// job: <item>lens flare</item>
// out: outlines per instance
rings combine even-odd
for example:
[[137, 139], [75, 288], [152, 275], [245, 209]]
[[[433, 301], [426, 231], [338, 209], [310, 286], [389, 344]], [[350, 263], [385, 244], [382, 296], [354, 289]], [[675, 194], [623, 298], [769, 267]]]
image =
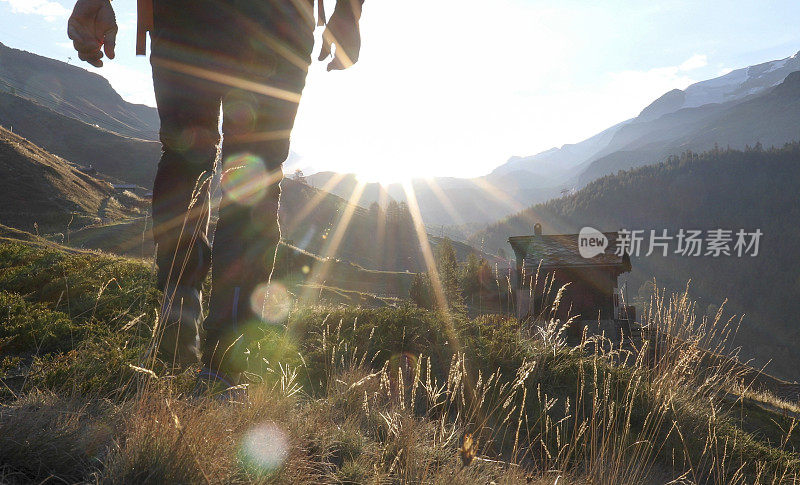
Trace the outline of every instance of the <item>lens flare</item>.
[[260, 474], [270, 474], [277, 470], [287, 458], [289, 451], [289, 444], [286, 434], [273, 423], [264, 423], [253, 428], [244, 435], [240, 448], [240, 457], [242, 462], [253, 472]]
[[262, 160], [256, 156], [249, 153], [229, 157], [224, 160], [221, 182], [223, 193], [230, 200], [239, 204], [252, 206], [258, 203], [266, 194], [269, 187], [280, 178], [277, 174], [271, 174]]
[[197, 138], [196, 132], [193, 127], [188, 127], [183, 129], [173, 142], [176, 150], [179, 151], [184, 152], [188, 150], [194, 146]]
[[255, 314], [260, 315], [265, 322], [273, 324], [281, 324], [285, 322], [290, 312], [292, 305], [292, 299], [291, 295], [285, 286], [277, 282], [273, 282], [268, 284], [265, 283], [257, 286], [251, 296], [251, 308]]
[[255, 129], [256, 117], [256, 113], [253, 107], [254, 103], [243, 100], [236, 99], [225, 104], [225, 114], [226, 132], [226, 136], [240, 136], [250, 133]]

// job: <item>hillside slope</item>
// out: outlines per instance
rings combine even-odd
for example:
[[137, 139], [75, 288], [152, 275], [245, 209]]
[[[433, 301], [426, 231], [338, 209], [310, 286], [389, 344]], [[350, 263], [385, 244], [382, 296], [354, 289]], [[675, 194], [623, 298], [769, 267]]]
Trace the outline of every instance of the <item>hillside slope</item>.
[[[148, 106], [130, 103], [122, 99], [105, 78], [74, 65], [8, 47], [0, 43], [0, 125], [10, 129], [51, 152], [78, 164], [92, 167], [117, 180], [151, 189], [161, 150], [158, 136], [160, 121], [156, 109]], [[300, 157], [291, 151], [284, 167], [287, 172], [291, 172], [302, 164]]]
[[145, 187], [152, 187], [161, 148], [159, 142], [127, 137], [97, 127], [63, 115], [27, 99], [7, 93], [0, 93], [0, 125], [10, 129], [45, 149], [72, 162], [85, 166], [91, 166], [109, 176]]
[[68, 162], [47, 152], [29, 141], [0, 127], [0, 208], [0, 223], [17, 228], [33, 231], [35, 223], [43, 231], [65, 231], [69, 225], [73, 230], [98, 220], [111, 220], [139, 214], [139, 208], [144, 204], [132, 197], [122, 206], [115, 197], [111, 185], [83, 172]]
[[701, 151], [710, 150], [716, 146], [740, 149], [760, 143], [766, 147], [782, 145], [800, 138], [800, 70], [788, 75], [783, 82], [761, 94], [730, 102], [683, 109], [651, 120], [647, 117], [642, 120], [637, 119], [619, 130], [611, 143], [581, 174], [579, 185], [584, 185], [602, 176], [633, 167], [660, 162], [670, 155], [677, 155], [684, 150]]
[[692, 257], [673, 254], [663, 257], [658, 252], [645, 258], [646, 245], [641, 257], [632, 257], [633, 271], [627, 278], [629, 298], [646, 293], [646, 281], [655, 276], [659, 285], [678, 290], [689, 281], [692, 294], [700, 299], [703, 310], [712, 313], [726, 298], [728, 314], [746, 315], [736, 341], [743, 346], [743, 355], [755, 359], [756, 368], [769, 362], [767, 369], [783, 377], [800, 380], [800, 330], [794, 321], [800, 310], [800, 281], [791, 269], [800, 267], [800, 256], [795, 247], [800, 234], [800, 197], [797, 192], [800, 181], [800, 144], [796, 143], [778, 150], [722, 151], [686, 155], [658, 165], [643, 167], [597, 180], [573, 195], [531, 207], [490, 227], [474, 237], [472, 241], [483, 240], [491, 251], [503, 246], [510, 255], [506, 240], [509, 236], [531, 234], [534, 223], [541, 222], [546, 233], [575, 233], [585, 226], [606, 230], [644, 230], [649, 239], [650, 230], [667, 230], [673, 237], [679, 229], [697, 229], [762, 230], [758, 257], [712, 256]]
[[126, 136], [156, 141], [158, 136], [159, 120], [156, 109], [143, 105], [128, 103], [120, 97], [105, 78], [82, 68], [17, 49], [10, 48], [0, 43], [0, 91], [13, 93], [31, 100], [64, 116], [76, 119], [91, 125], [98, 125], [101, 129], [118, 133]]
[[[425, 269], [424, 260], [408, 209], [395, 203], [387, 211], [374, 207], [369, 210], [351, 204], [339, 197], [290, 178], [285, 178], [282, 182], [280, 213], [282, 236], [286, 244], [313, 255], [333, 258], [371, 270], [386, 271], [421, 271]], [[121, 222], [92, 225], [72, 234], [72, 246], [96, 249], [123, 255], [148, 258], [152, 256], [153, 248], [150, 218], [142, 217]], [[464, 243], [452, 242], [458, 259], [463, 262], [472, 253], [493, 262], [492, 256], [483, 254], [476, 249]], [[429, 242], [433, 250], [441, 242], [441, 238], [429, 235]], [[334, 245], [334, 238], [338, 238], [340, 242]]]

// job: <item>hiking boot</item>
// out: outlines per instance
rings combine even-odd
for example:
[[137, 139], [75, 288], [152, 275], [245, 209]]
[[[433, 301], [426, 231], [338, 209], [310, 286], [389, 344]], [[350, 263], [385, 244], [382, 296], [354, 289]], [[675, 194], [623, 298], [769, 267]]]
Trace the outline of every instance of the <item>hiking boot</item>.
[[159, 344], [159, 353], [162, 360], [168, 365], [178, 368], [183, 368], [200, 363], [200, 340], [199, 331], [203, 322], [202, 301], [202, 292], [191, 286], [179, 285], [172, 290], [166, 292], [160, 320], [163, 324], [163, 330]]
[[237, 384], [237, 380], [230, 377], [221, 372], [204, 367], [198, 374], [192, 396], [198, 399], [206, 397], [222, 402], [244, 403], [247, 399], [247, 384]]

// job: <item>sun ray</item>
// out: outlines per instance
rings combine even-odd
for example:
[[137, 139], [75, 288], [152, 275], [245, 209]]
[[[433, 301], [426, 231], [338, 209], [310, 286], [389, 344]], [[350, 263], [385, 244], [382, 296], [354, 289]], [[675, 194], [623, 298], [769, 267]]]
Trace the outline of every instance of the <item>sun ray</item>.
[[463, 225], [464, 221], [458, 213], [450, 200], [444, 192], [438, 185], [434, 179], [427, 179], [423, 179], [435, 196], [440, 202], [445, 209], [445, 210], [453, 219], [457, 225]]
[[291, 130], [275, 130], [271, 131], [265, 131], [249, 133], [246, 134], [228, 135], [229, 143], [252, 143], [268, 141], [282, 140], [286, 140], [290, 138]]
[[[453, 318], [447, 304], [440, 276], [436, 267], [435, 261], [416, 196], [412, 183], [410, 181], [403, 184], [408, 206], [413, 220], [415, 229], [436, 296], [439, 312], [445, 323], [445, 331], [448, 338], [450, 349], [453, 353], [461, 352], [462, 348], [454, 324]], [[468, 371], [464, 377], [466, 383], [465, 390], [470, 400], [476, 399], [474, 391], [474, 379]], [[479, 417], [485, 415], [479, 405], [477, 409]]]
[[513, 212], [518, 212], [526, 208], [521, 204], [496, 187], [488, 181], [481, 177], [482, 178], [476, 178], [470, 179], [470, 182], [481, 190], [493, 197], [496, 200], [502, 203], [513, 210]]
[[[461, 351], [460, 341], [454, 327], [453, 318], [447, 303], [442, 284], [440, 275], [438, 271], [432, 249], [430, 244], [414, 189], [410, 181], [403, 184], [403, 189], [405, 193], [409, 210], [413, 220], [416, 233], [427, 269], [430, 277], [440, 314], [445, 322], [445, 329], [451, 350], [455, 353]], [[464, 377], [469, 383], [472, 378], [468, 375]], [[468, 384], [469, 390], [473, 389]]]
[[290, 234], [294, 232], [302, 221], [304, 221], [319, 205], [341, 181], [346, 176], [343, 174], [337, 173], [321, 187], [310, 201], [304, 205], [303, 209], [289, 222], [287, 224], [286, 233]]
[[[382, 254], [385, 252], [381, 249], [384, 248], [386, 243], [386, 214], [383, 212], [388, 205], [389, 196], [388, 192], [383, 186], [379, 186], [378, 197], [378, 206], [379, 208], [377, 222], [376, 220], [377, 227], [376, 236], [377, 234], [376, 246], [378, 248], [378, 254]], [[383, 269], [386, 262], [385, 257], [379, 261], [375, 261], [375, 264], [379, 265], [378, 269]]]
[[150, 60], [154, 65], [191, 76], [259, 94], [294, 103], [299, 103], [301, 95], [295, 92], [256, 82], [248, 79], [226, 74], [185, 63], [168, 59], [158, 57], [154, 57]]
[[436, 300], [437, 307], [447, 313], [448, 306], [440, 276], [436, 264], [434, 256], [421, 214], [413, 186], [410, 182], [404, 182], [403, 187], [414, 225], [415, 230], [426, 267], [430, 276]]
[[344, 212], [339, 220], [333, 233], [325, 247], [321, 252], [322, 263], [313, 269], [311, 276], [307, 282], [305, 288], [301, 293], [300, 301], [312, 301], [317, 286], [323, 284], [330, 270], [332, 262], [343, 240], [353, 216], [357, 208], [357, 204], [360, 199], [366, 185], [364, 182], [358, 182], [354, 188]]

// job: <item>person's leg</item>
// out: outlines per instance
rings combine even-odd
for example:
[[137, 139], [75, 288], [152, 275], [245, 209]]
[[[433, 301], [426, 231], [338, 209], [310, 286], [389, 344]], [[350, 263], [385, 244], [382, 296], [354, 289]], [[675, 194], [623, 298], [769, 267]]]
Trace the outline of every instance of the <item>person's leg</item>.
[[206, 326], [207, 336], [202, 357], [207, 367], [220, 370], [235, 379], [246, 368], [245, 351], [249, 342], [260, 335], [259, 329], [265, 324], [282, 322], [264, 322], [264, 302], [269, 285], [280, 235], [278, 214], [282, 165], [289, 153], [289, 135], [293, 126], [310, 59], [313, 26], [298, 16], [291, 4], [249, 2], [248, 6], [239, 6], [249, 19], [263, 19], [259, 22], [246, 22], [242, 25], [258, 31], [245, 33], [250, 45], [241, 55], [234, 76], [247, 82], [233, 84], [223, 96], [222, 198], [213, 246], [212, 293]]
[[209, 188], [219, 141], [219, 123], [220, 94], [216, 86], [184, 72], [175, 66], [193, 62], [189, 56], [200, 50], [194, 32], [198, 29], [197, 20], [185, 15], [181, 1], [157, 0], [155, 4], [155, 29], [153, 33], [152, 56], [154, 87], [161, 124], [162, 153], [153, 187], [153, 229], [156, 246], [157, 285], [165, 293], [160, 317], [162, 333], [160, 337], [161, 356], [166, 362], [182, 366], [199, 362], [199, 326], [202, 322], [202, 301], [201, 286], [210, 268], [211, 252], [207, 237], [209, 222]]

